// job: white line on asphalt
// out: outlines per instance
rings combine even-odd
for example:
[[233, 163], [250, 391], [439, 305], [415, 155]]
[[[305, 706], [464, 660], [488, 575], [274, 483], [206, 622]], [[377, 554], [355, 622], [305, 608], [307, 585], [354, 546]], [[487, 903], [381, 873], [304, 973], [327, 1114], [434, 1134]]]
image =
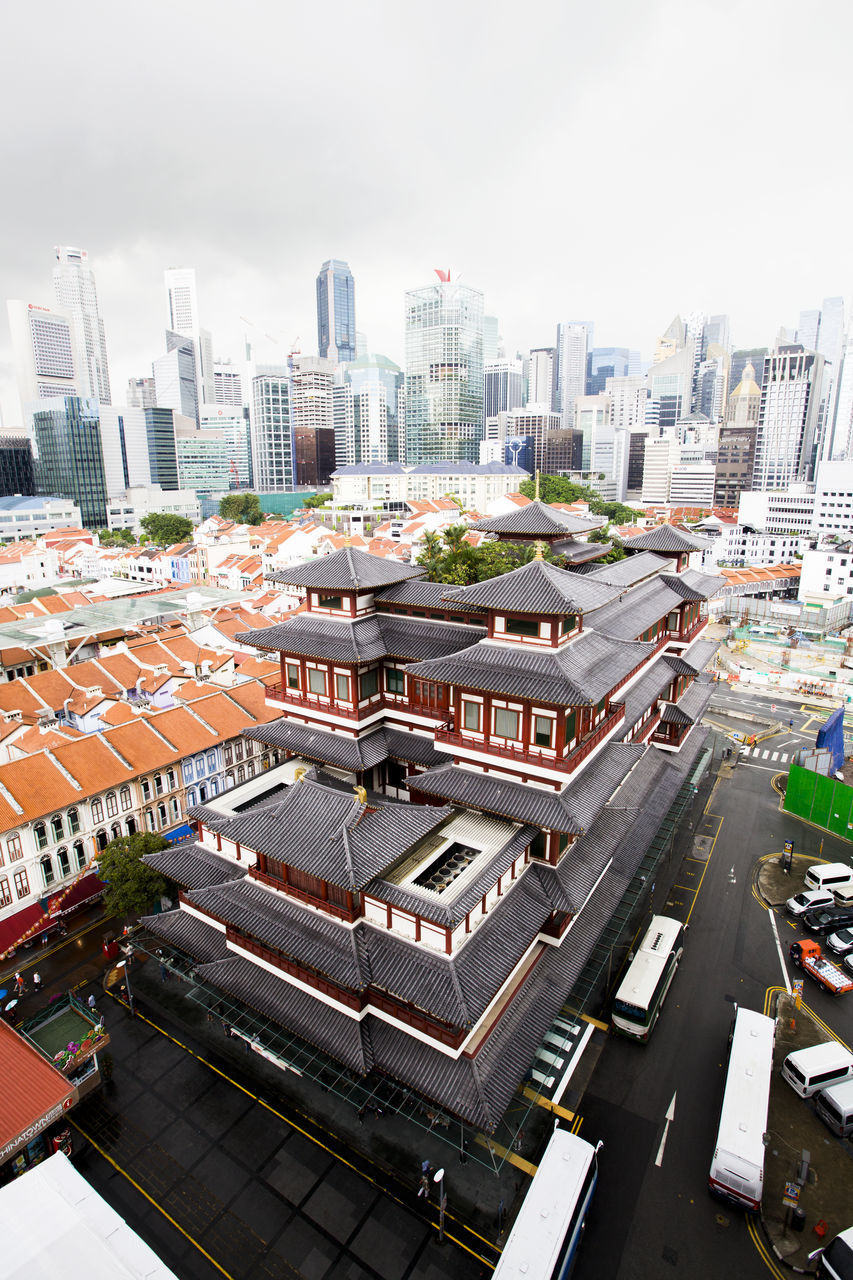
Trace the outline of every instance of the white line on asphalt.
[[655, 1161], [657, 1167], [661, 1166], [668, 1134], [669, 1127], [675, 1116], [675, 1107], [677, 1091], [673, 1096], [665, 1117], [665, 1126]]
[[789, 739], [777, 744], [780, 750], [785, 747], [793, 746], [797, 744], [795, 739]]
[[770, 755], [770, 754], [769, 750], [764, 749], [761, 753], [761, 758], [764, 759], [768, 759]]
[[779, 759], [779, 752], [777, 751], [772, 754], [771, 758], [774, 762], [775, 761]]
[[743, 760], [742, 763], [743, 767], [756, 768], [762, 770], [776, 773], [779, 770], [773, 766], [760, 765], [752, 763], [751, 761]]
[[789, 995], [792, 989], [779, 937], [776, 923], [775, 914], [771, 908], [768, 912], [781, 967], [786, 988]]

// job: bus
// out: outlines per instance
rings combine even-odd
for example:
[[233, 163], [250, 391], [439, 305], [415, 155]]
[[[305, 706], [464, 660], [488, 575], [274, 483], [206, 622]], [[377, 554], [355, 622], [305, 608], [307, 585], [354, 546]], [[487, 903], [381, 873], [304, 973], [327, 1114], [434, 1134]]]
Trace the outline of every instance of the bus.
[[759, 1013], [736, 1007], [729, 1042], [728, 1066], [716, 1143], [709, 1174], [709, 1191], [733, 1205], [751, 1211], [758, 1211], [762, 1198], [765, 1148], [764, 1144], [773, 1061], [775, 1020]]
[[679, 920], [663, 916], [654, 916], [616, 993], [612, 1014], [612, 1024], [618, 1032], [635, 1039], [647, 1041], [657, 1020], [683, 953], [684, 927]]
[[598, 1153], [602, 1143], [595, 1146], [566, 1130], [556, 1126], [514, 1223], [494, 1273], [493, 1280], [563, 1280], [568, 1276], [579, 1244], [598, 1177]]

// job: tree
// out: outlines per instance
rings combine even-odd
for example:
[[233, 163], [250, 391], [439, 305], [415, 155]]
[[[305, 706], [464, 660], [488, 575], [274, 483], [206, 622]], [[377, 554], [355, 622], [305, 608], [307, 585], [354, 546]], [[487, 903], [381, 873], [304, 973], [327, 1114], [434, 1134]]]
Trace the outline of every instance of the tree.
[[[317, 508], [329, 504], [333, 499], [333, 493], [319, 493], [305, 499], [303, 506], [308, 509]], [[220, 514], [222, 514], [221, 507], [220, 502]]]
[[104, 904], [109, 912], [119, 918], [143, 913], [167, 890], [167, 883], [163, 876], [142, 862], [142, 856], [167, 848], [168, 842], [161, 836], [145, 832], [140, 832], [133, 835], [120, 837], [110, 842], [98, 855], [98, 875], [105, 883]]
[[134, 545], [136, 540], [131, 530], [127, 529], [110, 530], [101, 528], [98, 532], [99, 545], [107, 547], [117, 547]]
[[[540, 500], [546, 503], [569, 503], [584, 501], [588, 502], [591, 513], [605, 515], [609, 521], [619, 524], [636, 522], [637, 511], [621, 503], [603, 501], [598, 493], [587, 486], [573, 482], [562, 476], [540, 475]], [[535, 483], [530, 480], [520, 483], [519, 492], [524, 496], [533, 499], [535, 495]]]
[[224, 518], [232, 520], [239, 524], [256, 525], [263, 523], [264, 517], [258, 496], [250, 492], [235, 492], [221, 499], [219, 506], [219, 514]]
[[160, 513], [152, 513], [142, 519], [141, 524], [145, 532], [155, 544], [166, 546], [185, 541], [192, 537], [193, 525], [189, 519], [175, 515]]

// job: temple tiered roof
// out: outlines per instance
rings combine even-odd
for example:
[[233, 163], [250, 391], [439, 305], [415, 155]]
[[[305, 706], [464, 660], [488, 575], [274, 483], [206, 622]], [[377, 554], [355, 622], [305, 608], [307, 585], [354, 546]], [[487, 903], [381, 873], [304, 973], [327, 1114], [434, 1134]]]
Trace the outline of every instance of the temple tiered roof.
[[588, 532], [600, 528], [607, 523], [605, 518], [593, 516], [583, 517], [561, 511], [536, 500], [515, 508], [508, 513], [480, 520], [472, 524], [471, 528], [477, 531], [494, 533], [505, 539], [564, 539], [568, 535]]
[[316, 657], [335, 662], [360, 663], [391, 657], [413, 661], [431, 658], [465, 647], [485, 634], [485, 629], [465, 624], [445, 624], [384, 614], [374, 614], [355, 620], [326, 617], [309, 612], [294, 614], [282, 622], [271, 627], [240, 633], [236, 640], [260, 649]]
[[333, 592], [344, 591], [366, 591], [386, 586], [411, 578], [424, 577], [426, 570], [422, 567], [407, 565], [347, 546], [336, 552], [267, 574], [267, 581]]
[[630, 552], [641, 551], [687, 553], [706, 549], [708, 543], [707, 539], [698, 537], [670, 524], [661, 524], [626, 539], [625, 549]]
[[445, 599], [490, 610], [515, 611], [548, 616], [584, 613], [602, 605], [619, 595], [618, 589], [598, 581], [591, 575], [583, 575], [559, 568], [543, 560], [534, 559], [523, 566], [485, 581], [461, 588], [446, 587]]

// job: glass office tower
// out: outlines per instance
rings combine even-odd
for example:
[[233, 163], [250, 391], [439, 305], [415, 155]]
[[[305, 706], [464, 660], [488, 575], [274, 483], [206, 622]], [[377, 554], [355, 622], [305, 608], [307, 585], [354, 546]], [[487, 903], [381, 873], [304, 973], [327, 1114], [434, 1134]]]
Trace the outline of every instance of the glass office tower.
[[98, 404], [95, 400], [68, 396], [57, 406], [38, 408], [33, 415], [34, 431], [39, 460], [39, 487], [43, 494], [58, 494], [71, 499], [79, 506], [84, 527], [95, 530], [107, 525], [107, 497]]
[[483, 294], [477, 290], [442, 278], [438, 284], [406, 292], [406, 454], [408, 464], [438, 461], [479, 461], [479, 443], [483, 436], [484, 382], [483, 355]]
[[318, 348], [319, 356], [339, 362], [351, 361], [356, 358], [356, 332], [354, 286], [354, 279], [347, 263], [339, 260], [328, 260], [322, 266], [316, 281], [317, 308]]

